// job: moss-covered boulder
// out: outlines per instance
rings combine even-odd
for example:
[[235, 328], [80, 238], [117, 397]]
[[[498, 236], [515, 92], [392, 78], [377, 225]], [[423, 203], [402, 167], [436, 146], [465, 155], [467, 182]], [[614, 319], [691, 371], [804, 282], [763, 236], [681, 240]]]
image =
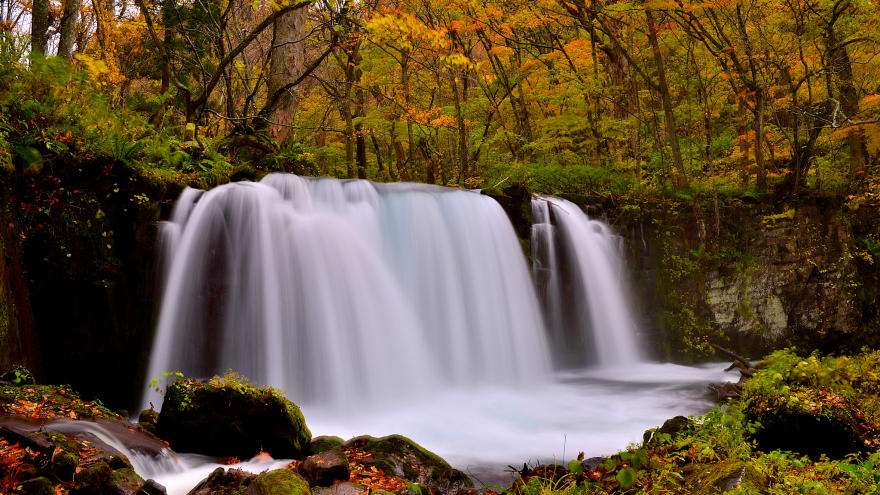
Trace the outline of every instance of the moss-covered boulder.
[[34, 377], [28, 369], [22, 366], [16, 365], [1, 375], [0, 380], [7, 382], [14, 386], [22, 386], [35, 384]]
[[79, 463], [79, 457], [73, 453], [60, 449], [58, 449], [53, 457], [51, 466], [52, 466], [53, 475], [60, 481], [65, 482], [72, 481], [77, 467]]
[[140, 429], [149, 433], [155, 434], [156, 430], [156, 425], [158, 421], [159, 413], [152, 408], [143, 410], [139, 415], [138, 420], [138, 424]]
[[54, 487], [51, 481], [45, 477], [38, 477], [20, 483], [17, 487], [17, 492], [26, 495], [55, 495]]
[[129, 467], [122, 467], [114, 470], [108, 462], [100, 461], [83, 469], [74, 476], [74, 488], [69, 491], [73, 495], [102, 495], [106, 494], [135, 495], [145, 481]]
[[310, 454], [317, 454], [341, 447], [345, 442], [343, 439], [337, 436], [320, 436], [312, 439], [310, 443]]
[[239, 469], [231, 469], [217, 468], [188, 492], [188, 495], [240, 495], [243, 491], [256, 476], [251, 473], [246, 472]]
[[824, 454], [832, 459], [841, 459], [851, 454], [867, 450], [878, 442], [878, 426], [867, 421], [863, 412], [851, 401], [842, 396], [829, 392], [801, 387], [785, 395], [757, 395], [750, 397], [745, 409], [746, 419], [757, 427], [752, 435], [758, 449], [765, 452], [776, 450], [792, 451], [817, 459]]
[[643, 441], [645, 445], [657, 443], [668, 436], [669, 439], [674, 439], [682, 433], [692, 429], [694, 425], [693, 421], [686, 417], [682, 416], [676, 416], [665, 421], [660, 428], [646, 430], [643, 435]]
[[695, 495], [707, 495], [732, 491], [738, 489], [743, 493], [763, 493], [768, 485], [768, 479], [751, 465], [735, 459], [727, 459], [714, 465], [706, 466], [700, 466], [690, 477], [687, 484], [691, 487]]
[[167, 387], [164, 401], [156, 426], [156, 434], [168, 442], [174, 450], [181, 452], [193, 452], [207, 455], [249, 458], [264, 450], [276, 458], [301, 458], [308, 452], [311, 435], [300, 410], [295, 404], [270, 389], [257, 388], [226, 380], [212, 380], [209, 384], [191, 380], [181, 380]]
[[473, 482], [465, 473], [453, 468], [444, 460], [406, 437], [399, 435], [393, 435], [380, 438], [364, 436], [354, 438], [345, 443], [343, 447], [346, 451], [360, 451], [364, 453], [363, 464], [368, 467], [375, 467], [387, 473], [401, 478], [409, 482], [424, 485], [436, 493], [454, 493], [473, 487]]
[[308, 484], [303, 478], [293, 471], [284, 469], [270, 471], [256, 475], [237, 469], [228, 469], [218, 468], [188, 493], [188, 495], [310, 495], [310, 490]]
[[282, 469], [267, 472], [259, 475], [251, 482], [245, 491], [243, 495], [310, 495], [310, 489], [308, 484], [305, 479], [293, 471]]

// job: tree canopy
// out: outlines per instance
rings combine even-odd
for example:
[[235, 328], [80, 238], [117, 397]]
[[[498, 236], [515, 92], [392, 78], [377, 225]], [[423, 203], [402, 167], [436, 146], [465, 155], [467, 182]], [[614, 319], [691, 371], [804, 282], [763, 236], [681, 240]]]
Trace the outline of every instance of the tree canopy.
[[455, 0], [133, 0], [0, 0], [0, 106], [0, 163], [21, 169], [50, 154], [93, 146], [151, 169], [229, 175], [233, 164], [249, 163], [272, 170], [379, 180], [406, 180], [471, 187], [521, 183], [543, 192], [732, 191], [762, 193], [876, 194], [880, 189], [880, 4], [875, 0], [647, 0], [598, 2], [582, 0], [493, 1]]

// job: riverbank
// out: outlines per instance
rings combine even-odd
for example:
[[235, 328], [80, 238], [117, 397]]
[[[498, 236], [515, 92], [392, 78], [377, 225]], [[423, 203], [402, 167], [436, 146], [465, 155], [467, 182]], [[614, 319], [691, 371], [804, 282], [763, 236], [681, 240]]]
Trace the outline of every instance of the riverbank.
[[[877, 488], [880, 477], [880, 378], [877, 374], [880, 352], [866, 352], [846, 357], [799, 356], [791, 351], [778, 351], [752, 366], [739, 362], [741, 380], [723, 387], [730, 398], [701, 416], [672, 418], [644, 432], [641, 439], [615, 455], [599, 458], [576, 454], [590, 443], [571, 439], [568, 455], [553, 462], [524, 460], [511, 485], [478, 489], [483, 493], [505, 491], [522, 494], [553, 493], [715, 493], [722, 490], [737, 493], [866, 493]], [[131, 424], [98, 403], [82, 401], [70, 388], [4, 382], [0, 388], [0, 412], [3, 416], [0, 445], [0, 488], [7, 487], [3, 493], [43, 493], [31, 487], [50, 487], [58, 493], [88, 493], [96, 472], [101, 483], [118, 483], [137, 488], [118, 493], [152, 493], [143, 478], [128, 472], [134, 468], [161, 477], [161, 470], [143, 467], [146, 462], [169, 462], [165, 444], [141, 425]], [[425, 485], [434, 494], [476, 493], [464, 473], [451, 468], [446, 462], [403, 437], [390, 436], [380, 441], [360, 436], [347, 441], [337, 437], [316, 437], [296, 459], [273, 464], [264, 452], [244, 465], [237, 458], [214, 456], [216, 467], [202, 461], [201, 471], [179, 474], [193, 468], [191, 457], [177, 461], [177, 475], [167, 477], [184, 483], [217, 467], [256, 469], [255, 474], [211, 474], [212, 483], [226, 483], [228, 488], [254, 483], [260, 471], [277, 468], [302, 474], [302, 464], [315, 455], [338, 455], [332, 464], [346, 463], [349, 471], [321, 480], [338, 493], [359, 493], [373, 488], [409, 494], [415, 485]], [[210, 421], [211, 414], [200, 412], [198, 399], [189, 406], [195, 417]], [[108, 433], [119, 442], [94, 437], [96, 428]], [[244, 393], [263, 393], [246, 385], [233, 385]], [[229, 382], [214, 382], [206, 387], [230, 387]], [[516, 440], [526, 445], [533, 440], [524, 434]], [[579, 416], [584, 411], [573, 409], [566, 413]]]

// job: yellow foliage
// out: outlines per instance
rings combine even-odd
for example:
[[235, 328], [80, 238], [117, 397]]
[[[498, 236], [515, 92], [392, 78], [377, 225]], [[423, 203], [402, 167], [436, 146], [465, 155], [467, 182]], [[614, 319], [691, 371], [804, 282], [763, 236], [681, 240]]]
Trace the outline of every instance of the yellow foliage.
[[79, 62], [84, 67], [91, 77], [98, 79], [102, 76], [110, 73], [110, 71], [106, 63], [102, 60], [96, 59], [86, 54], [78, 53], [74, 56]]

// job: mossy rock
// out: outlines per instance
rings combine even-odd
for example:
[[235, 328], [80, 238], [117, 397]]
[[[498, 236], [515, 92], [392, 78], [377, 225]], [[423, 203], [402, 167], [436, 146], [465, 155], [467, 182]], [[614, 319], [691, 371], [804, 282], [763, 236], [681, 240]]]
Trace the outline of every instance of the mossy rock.
[[310, 486], [330, 486], [335, 482], [348, 480], [350, 477], [350, 470], [349, 463], [345, 455], [339, 450], [329, 450], [321, 453], [312, 455], [303, 460], [297, 468], [297, 472], [308, 482]]
[[131, 468], [122, 468], [112, 472], [107, 484], [107, 490], [109, 493], [128, 494], [136, 494], [145, 481]]
[[239, 469], [226, 469], [218, 467], [192, 489], [188, 493], [188, 495], [242, 495], [247, 487], [257, 476]]
[[751, 436], [759, 450], [766, 452], [781, 450], [799, 453], [817, 459], [824, 454], [832, 459], [841, 459], [849, 455], [867, 450], [873, 440], [868, 436], [877, 437], [875, 427], [862, 421], [863, 415], [851, 402], [840, 396], [811, 389], [802, 389], [785, 396], [758, 395], [750, 398], [745, 409], [746, 420], [756, 425], [756, 430]]
[[247, 459], [264, 450], [276, 458], [303, 458], [309, 451], [310, 433], [300, 410], [295, 404], [271, 390], [224, 382], [207, 384], [192, 380], [181, 380], [167, 387], [163, 405], [156, 426], [156, 434], [168, 442], [173, 449], [179, 452], [191, 452], [224, 457], [229, 456]]
[[303, 478], [293, 471], [284, 469], [271, 471], [256, 475], [237, 469], [229, 469], [217, 468], [206, 478], [190, 491], [188, 495], [310, 495], [310, 489], [307, 482]]
[[138, 420], [138, 424], [141, 430], [154, 434], [156, 433], [156, 425], [158, 421], [159, 412], [152, 409], [144, 409], [139, 415]]
[[365, 467], [375, 467], [385, 472], [399, 477], [411, 483], [423, 484], [435, 492], [450, 493], [473, 487], [473, 482], [466, 474], [452, 467], [444, 460], [406, 437], [399, 435], [391, 435], [380, 438], [364, 436], [354, 438], [345, 443], [344, 448], [355, 448], [370, 454], [364, 462]]
[[38, 477], [23, 482], [17, 486], [17, 493], [20, 493], [24, 495], [55, 495], [55, 490], [51, 481], [45, 477]]
[[676, 416], [667, 420], [666, 420], [660, 428], [646, 430], [643, 435], [643, 440], [646, 445], [656, 443], [658, 434], [662, 434], [669, 435], [669, 439], [675, 439], [682, 432], [692, 429], [694, 425], [693, 421], [686, 417], [682, 416]]
[[26, 367], [17, 365], [14, 366], [0, 377], [0, 380], [8, 382], [14, 386], [35, 385], [35, 380], [31, 372]]
[[79, 457], [73, 453], [62, 450], [59, 450], [54, 456], [52, 460], [52, 469], [54, 476], [63, 482], [72, 481], [77, 467], [79, 463]]
[[254, 479], [245, 490], [244, 495], [310, 495], [310, 489], [308, 484], [305, 479], [296, 473], [290, 470], [280, 469], [261, 474]]
[[312, 439], [310, 443], [310, 454], [314, 455], [334, 449], [342, 446], [345, 442], [341, 437], [335, 436], [320, 436]]
[[83, 495], [87, 495], [104, 493], [105, 488], [109, 481], [113, 472], [108, 464], [103, 461], [101, 461], [85, 468], [75, 475], [75, 487], [71, 492], [72, 494]]
[[329, 487], [314, 487], [312, 490], [312, 495], [366, 495], [372, 492], [371, 490], [359, 484], [348, 481], [337, 483]]
[[744, 493], [764, 493], [769, 483], [768, 479], [751, 465], [735, 459], [727, 459], [714, 465], [704, 466], [695, 470], [694, 474], [689, 477], [688, 484], [693, 487], [693, 495], [707, 495], [726, 492], [739, 489]]

